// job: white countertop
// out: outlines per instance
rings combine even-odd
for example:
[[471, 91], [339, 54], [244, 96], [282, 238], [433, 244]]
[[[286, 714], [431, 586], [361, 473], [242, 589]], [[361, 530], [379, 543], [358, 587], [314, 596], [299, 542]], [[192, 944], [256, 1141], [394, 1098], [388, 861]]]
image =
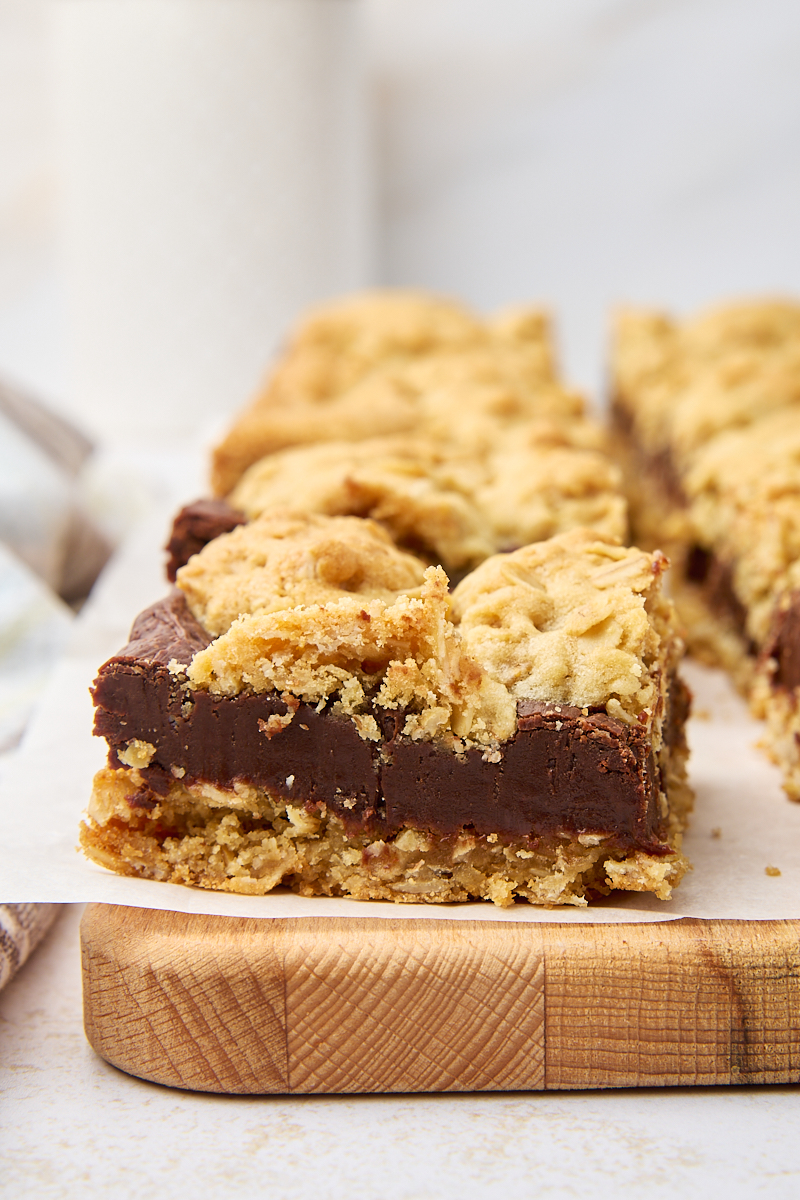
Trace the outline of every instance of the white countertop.
[[700, 1196], [721, 1200], [767, 1196], [772, 1200], [794, 1200], [800, 1193], [800, 1090], [792, 1086], [538, 1093], [324, 1097], [224, 1097], [175, 1091], [126, 1076], [94, 1055], [83, 1035], [78, 946], [79, 908], [69, 907], [31, 960], [0, 996], [0, 1055], [4, 1119], [1, 1139], [3, 1192], [17, 1200], [122, 1196], [134, 1198], [200, 1196], [208, 1200], [227, 1200], [232, 1195], [257, 1195], [268, 1200], [491, 1200], [503, 1197], [612, 1195], [621, 1198]]

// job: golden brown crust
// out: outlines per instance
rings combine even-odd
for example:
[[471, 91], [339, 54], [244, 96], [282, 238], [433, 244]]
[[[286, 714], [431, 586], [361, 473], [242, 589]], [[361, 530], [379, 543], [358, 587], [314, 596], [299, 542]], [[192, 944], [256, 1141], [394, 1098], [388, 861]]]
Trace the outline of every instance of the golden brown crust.
[[676, 794], [670, 840], [675, 852], [665, 856], [615, 849], [609, 840], [583, 836], [540, 840], [532, 848], [527, 840], [473, 835], [468, 830], [456, 839], [407, 828], [390, 837], [346, 831], [340, 819], [324, 809], [316, 814], [256, 788], [241, 785], [234, 791], [175, 783], [153, 810], [132, 809], [128, 799], [138, 788], [136, 772], [105, 769], [97, 774], [87, 821], [81, 828], [81, 844], [90, 859], [118, 873], [249, 895], [263, 895], [282, 884], [303, 895], [346, 896], [361, 900], [378, 899], [409, 903], [444, 903], [483, 899], [505, 908], [518, 899], [541, 905], [587, 905], [587, 894], [608, 894], [612, 889], [651, 892], [665, 901], [689, 867], [680, 851], [681, 797]]
[[[651, 546], [657, 537], [678, 563], [675, 596], [687, 628], [689, 646], [700, 658], [728, 669], [739, 687], [749, 696], [756, 714], [768, 718], [771, 752], [784, 769], [786, 790], [793, 796], [800, 794], [800, 760], [794, 735], [800, 730], [796, 689], [771, 686], [775, 665], [766, 650], [774, 619], [800, 582], [800, 303], [776, 300], [729, 306], [682, 325], [658, 314], [624, 314], [619, 323], [614, 357], [615, 401], [621, 442], [628, 459], [634, 534]], [[692, 575], [692, 559], [700, 564]]]
[[227, 495], [247, 468], [263, 456], [291, 446], [334, 440], [356, 440], [405, 432], [452, 440], [455, 433], [464, 443], [476, 446], [502, 429], [543, 417], [563, 424], [583, 414], [583, 399], [560, 386], [555, 375], [548, 325], [542, 312], [521, 310], [501, 315], [493, 322], [482, 322], [456, 304], [417, 293], [375, 292], [338, 302], [316, 312], [299, 327], [262, 393], [236, 422], [214, 454], [212, 484], [217, 495]]
[[414, 549], [451, 572], [461, 573], [497, 551], [513, 549], [578, 526], [592, 527], [605, 536], [624, 538], [627, 521], [618, 468], [600, 451], [571, 443], [569, 437], [539, 425], [527, 434], [487, 441], [473, 450], [450, 442], [401, 435], [353, 443], [334, 441], [282, 451], [264, 457], [247, 470], [228, 500], [250, 519], [290, 503], [293, 511], [369, 517], [384, 525], [397, 543]]
[[446, 576], [441, 568], [429, 568], [419, 595], [399, 595], [392, 603], [344, 595], [330, 602], [268, 611], [240, 617], [229, 630], [196, 655], [186, 671], [190, 684], [219, 694], [233, 695], [243, 690], [288, 692], [315, 704], [337, 695], [337, 709], [352, 717], [363, 737], [376, 741], [380, 735], [374, 717], [367, 714], [366, 693], [376, 691], [375, 702], [383, 708], [410, 710], [402, 731], [411, 737], [449, 741], [463, 738], [474, 744], [491, 745], [514, 734], [517, 706], [507, 691], [463, 652], [459, 636], [447, 615], [449, 600]]
[[453, 593], [453, 612], [467, 653], [517, 699], [545, 700], [580, 707], [603, 706], [609, 715], [630, 723], [652, 724], [666, 674], [681, 652], [675, 633], [671, 606], [661, 593], [661, 577], [668, 563], [664, 556], [624, 547], [580, 529], [488, 560], [462, 581]]
[[260, 614], [350, 597], [393, 601], [400, 593], [410, 593], [422, 586], [424, 566], [417, 558], [398, 549], [386, 531], [373, 522], [351, 517], [330, 518], [313, 514], [294, 514], [271, 510], [259, 518], [213, 540], [178, 571], [177, 582], [198, 622], [215, 637], [226, 632], [239, 616]]
[[335, 441], [295, 448], [266, 456], [249, 468], [230, 496], [230, 504], [250, 519], [290, 501], [293, 511], [368, 517], [380, 523], [398, 544], [413, 547], [450, 570], [464, 570], [497, 550], [492, 526], [474, 496], [486, 476], [485, 465], [475, 456], [430, 441], [401, 435], [393, 438], [369, 439], [355, 443]]
[[617, 402], [626, 409], [635, 428], [637, 439], [647, 453], [656, 454], [668, 448], [680, 472], [688, 467], [696, 451], [725, 430], [747, 426], [775, 410], [800, 404], [800, 304], [790, 301], [772, 300], [725, 306], [681, 324], [663, 313], [623, 311], [617, 317], [611, 366]]
[[[605, 707], [610, 716], [650, 726], [657, 722], [661, 689], [680, 652], [669, 605], [662, 597], [660, 579], [667, 562], [663, 556], [626, 548], [589, 530], [575, 530], [513, 552], [490, 557], [458, 586], [450, 600], [444, 570], [429, 567], [420, 588], [416, 583], [424, 565], [381, 541], [377, 527], [354, 518], [265, 516], [213, 541], [177, 575], [195, 617], [218, 638], [184, 667], [191, 685], [231, 695], [244, 690], [290, 692], [314, 704], [336, 695], [343, 711], [363, 724], [362, 737], [378, 737], [374, 719], [363, 715], [368, 691], [382, 707], [411, 709], [404, 731], [414, 737], [465, 740], [472, 744], [493, 746], [514, 735], [517, 700], [539, 699], [583, 707]], [[317, 579], [320, 562], [327, 568], [323, 581]]]

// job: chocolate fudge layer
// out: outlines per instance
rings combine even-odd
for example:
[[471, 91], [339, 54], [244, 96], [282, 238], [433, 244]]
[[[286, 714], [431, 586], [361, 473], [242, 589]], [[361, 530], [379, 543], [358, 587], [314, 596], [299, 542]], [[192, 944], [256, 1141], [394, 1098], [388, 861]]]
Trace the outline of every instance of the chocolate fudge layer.
[[613, 408], [616, 441], [626, 464], [634, 535], [642, 545], [661, 545], [674, 561], [674, 594], [686, 626], [691, 650], [705, 660], [728, 669], [757, 712], [770, 722], [772, 753], [783, 768], [787, 793], [800, 799], [800, 771], [798, 697], [800, 654], [794, 646], [800, 615], [800, 304], [777, 301], [731, 306], [682, 325], [658, 314], [628, 313], [619, 322], [614, 358], [615, 396]]
[[[440, 575], [398, 552], [370, 522], [272, 517], [220, 538], [178, 576], [183, 588], [136, 619], [130, 644], [102, 668], [95, 686], [96, 731], [110, 743], [109, 768], [99, 775], [83, 841], [89, 855], [116, 870], [256, 894], [283, 882], [304, 893], [440, 901], [485, 897], [506, 905], [516, 896], [542, 903], [584, 903], [586, 896], [615, 887], [668, 893], [686, 867], [677, 850], [689, 797], [684, 780], [686, 693], [674, 670], [679, 647], [657, 582], [664, 563], [582, 531], [486, 563], [448, 597]], [[231, 592], [232, 561], [242, 567]]]
[[[658, 768], [644, 730], [595, 710], [518, 700], [516, 728], [497, 764], [486, 760], [477, 748], [458, 754], [401, 734], [408, 712], [369, 707], [381, 729], [380, 742], [365, 742], [350, 719], [273, 692], [222, 697], [196, 690], [187, 703], [187, 689], [167, 665], [208, 646], [212, 640], [192, 616], [179, 591], [137, 617], [128, 646], [103, 666], [92, 691], [96, 708], [95, 733], [108, 741], [112, 767], [138, 762], [142, 783], [138, 803], [153, 805], [177, 776], [186, 784], [205, 783], [230, 790], [236, 782], [271, 790], [288, 800], [300, 795], [309, 807], [327, 806], [346, 823], [383, 835], [396, 835], [406, 824], [453, 836], [469, 825], [479, 834], [501, 832], [514, 835], [599, 834], [621, 848], [637, 848], [656, 855], [669, 854], [667, 824], [659, 807]], [[674, 679], [669, 704], [685, 706], [682, 683]], [[287, 785], [286, 762], [292, 765], [291, 783]]]

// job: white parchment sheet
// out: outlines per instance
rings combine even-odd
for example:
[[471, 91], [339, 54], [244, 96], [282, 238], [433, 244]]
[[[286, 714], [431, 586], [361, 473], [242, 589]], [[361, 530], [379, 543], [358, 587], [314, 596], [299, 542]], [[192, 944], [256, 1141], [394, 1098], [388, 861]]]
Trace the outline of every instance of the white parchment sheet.
[[[698, 797], [685, 848], [695, 868], [665, 904], [648, 895], [624, 894], [583, 909], [564, 907], [548, 910], [520, 903], [506, 910], [485, 902], [451, 906], [302, 898], [283, 891], [263, 897], [244, 897], [116, 876], [86, 861], [76, 847], [80, 816], [87, 802], [93, 772], [104, 763], [105, 742], [91, 736], [92, 708], [88, 688], [100, 664], [124, 645], [134, 615], [166, 592], [161, 551], [170, 519], [164, 510], [144, 524], [108, 569], [75, 626], [71, 643], [54, 676], [21, 747], [4, 771], [0, 793], [0, 899], [7, 902], [103, 902], [185, 912], [253, 917], [332, 916], [568, 922], [654, 921], [682, 917], [750, 919], [800, 918], [800, 805], [789, 802], [781, 790], [778, 772], [754, 746], [762, 732], [722, 674], [689, 663], [684, 669], [695, 694], [695, 715], [690, 724], [691, 776]], [[780, 876], [766, 874], [767, 866], [780, 869]]]

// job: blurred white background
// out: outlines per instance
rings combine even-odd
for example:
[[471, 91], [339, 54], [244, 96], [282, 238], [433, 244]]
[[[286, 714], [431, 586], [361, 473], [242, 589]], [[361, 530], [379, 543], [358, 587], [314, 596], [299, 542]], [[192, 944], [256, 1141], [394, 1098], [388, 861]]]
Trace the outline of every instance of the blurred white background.
[[[567, 368], [574, 381], [596, 389], [602, 377], [603, 338], [609, 305], [627, 299], [690, 309], [733, 294], [800, 289], [800, 70], [800, 6], [787, 0], [421, 0], [366, 0], [378, 191], [378, 282], [422, 285], [458, 294], [482, 308], [526, 298], [544, 299], [558, 313]], [[0, 372], [69, 407], [64, 330], [64, 295], [56, 245], [57, 180], [47, 34], [48, 0], [0, 0]], [[247, 396], [231, 394], [225, 405], [232, 412]]]
[[382, 146], [383, 268], [391, 282], [415, 281], [461, 293], [482, 307], [534, 295], [552, 304], [562, 320], [569, 370], [586, 387], [599, 379], [608, 306], [623, 300], [691, 308], [743, 292], [800, 288], [800, 6], [790, 0], [467, 0], [373, 0], [374, 72]]

